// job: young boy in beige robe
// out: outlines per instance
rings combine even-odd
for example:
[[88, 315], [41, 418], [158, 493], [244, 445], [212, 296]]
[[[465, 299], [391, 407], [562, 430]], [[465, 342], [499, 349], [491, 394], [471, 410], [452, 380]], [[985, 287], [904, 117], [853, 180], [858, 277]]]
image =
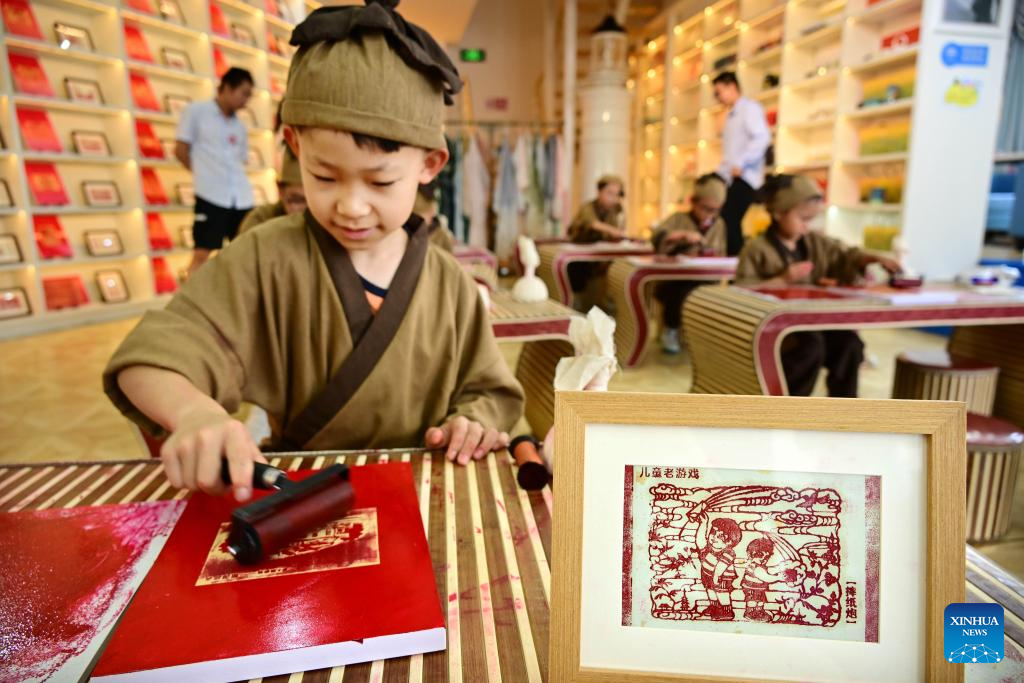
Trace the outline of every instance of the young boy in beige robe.
[[185, 284], [164, 310], [147, 313], [113, 356], [103, 376], [107, 394], [126, 415], [165, 440], [161, 454], [171, 484], [215, 493], [225, 490], [219, 480], [222, 457], [227, 459], [235, 498], [249, 499], [253, 461], [263, 459], [244, 426], [229, 416], [243, 400], [263, 407], [270, 416], [274, 441], [279, 448], [326, 449], [405, 447], [424, 442], [462, 464], [508, 444], [507, 432], [522, 415], [523, 393], [497, 349], [487, 313], [471, 280], [451, 257], [428, 245], [423, 220], [411, 213], [418, 186], [434, 179], [448, 159], [443, 131], [444, 106], [461, 86], [456, 69], [427, 32], [404, 21], [389, 5], [372, 2], [365, 6], [326, 7], [315, 11], [295, 30], [291, 42], [299, 48], [292, 61], [282, 109], [285, 138], [299, 160], [309, 210], [277, 219], [243, 235]]
[[[811, 224], [822, 211], [823, 197], [815, 182], [801, 176], [783, 175], [769, 178], [764, 187], [766, 206], [772, 218], [769, 228], [762, 234], [746, 243], [740, 254], [736, 278], [737, 284], [811, 284], [829, 286], [854, 284], [869, 264], [878, 263], [891, 272], [900, 272], [899, 264], [893, 259], [864, 252], [811, 229]], [[790, 395], [809, 396], [813, 390], [821, 367], [828, 369], [826, 383], [829, 397], [857, 397], [859, 367], [863, 359], [863, 343], [855, 331], [846, 330], [797, 332], [786, 336], [782, 341], [781, 360]]]
[[277, 183], [279, 198], [277, 202], [254, 207], [245, 217], [239, 227], [239, 235], [274, 218], [306, 211], [306, 200], [298, 161], [291, 149], [286, 146], [283, 153], [281, 170], [278, 175]]
[[[719, 215], [726, 198], [726, 185], [717, 174], [707, 174], [697, 179], [690, 200], [690, 210], [686, 212], [676, 212], [656, 227], [650, 239], [657, 253], [665, 255], [708, 256], [723, 256], [726, 252], [726, 225]], [[654, 294], [662, 304], [664, 329], [661, 337], [661, 346], [664, 353], [677, 354], [681, 351], [679, 330], [682, 320], [682, 307], [687, 297], [699, 284], [691, 282], [667, 281], [658, 284]]]
[[[615, 242], [626, 239], [625, 212], [622, 203], [624, 196], [624, 182], [618, 175], [604, 175], [597, 182], [597, 198], [583, 204], [568, 227], [568, 235], [572, 242], [580, 244], [590, 244], [604, 241]], [[577, 262], [569, 265], [567, 274], [574, 297], [573, 305], [578, 310], [586, 312], [594, 304], [603, 305], [605, 301], [604, 286], [605, 275], [609, 267], [609, 263], [591, 262]]]

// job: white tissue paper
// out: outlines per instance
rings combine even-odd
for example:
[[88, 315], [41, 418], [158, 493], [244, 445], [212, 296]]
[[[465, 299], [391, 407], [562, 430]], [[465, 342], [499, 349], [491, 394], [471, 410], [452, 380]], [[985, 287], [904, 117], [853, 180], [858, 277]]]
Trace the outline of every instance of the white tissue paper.
[[[556, 367], [554, 385], [555, 391], [606, 391], [611, 377], [618, 368], [614, 344], [615, 321], [600, 309], [594, 306], [584, 318], [574, 317], [570, 324], [569, 334], [576, 356], [562, 358]], [[553, 470], [554, 450], [554, 428], [552, 427], [545, 437], [541, 454], [549, 470]]]
[[575, 350], [575, 356], [561, 359], [556, 368], [554, 384], [555, 391], [606, 390], [611, 376], [618, 367], [615, 355], [614, 339], [615, 321], [600, 309], [593, 306], [585, 318], [574, 317], [569, 326], [570, 340]]
[[548, 289], [542, 280], [536, 276], [536, 270], [540, 263], [539, 255], [534, 242], [529, 237], [519, 236], [518, 241], [519, 256], [524, 268], [524, 276], [517, 280], [513, 286], [512, 293], [515, 300], [526, 303], [545, 301], [548, 297]]

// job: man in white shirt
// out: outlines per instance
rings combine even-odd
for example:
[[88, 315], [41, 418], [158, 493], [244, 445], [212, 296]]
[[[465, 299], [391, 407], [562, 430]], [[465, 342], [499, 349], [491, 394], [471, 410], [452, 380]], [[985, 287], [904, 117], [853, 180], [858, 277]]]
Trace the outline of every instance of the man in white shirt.
[[765, 154], [771, 142], [771, 136], [763, 108], [755, 101], [741, 95], [740, 87], [734, 72], [722, 72], [713, 81], [714, 93], [717, 100], [726, 107], [728, 111], [722, 135], [722, 159], [717, 172], [729, 186], [726, 201], [720, 213], [727, 226], [727, 255], [738, 255], [743, 244], [742, 221], [757, 192], [765, 182]]
[[252, 94], [254, 82], [250, 72], [234, 66], [223, 74], [215, 99], [188, 105], [177, 127], [175, 157], [193, 173], [196, 200], [193, 229], [195, 247], [188, 271], [189, 276], [208, 259], [212, 251], [220, 249], [225, 238], [233, 239], [243, 218], [253, 206], [253, 192], [245, 171], [248, 148], [247, 129], [235, 114], [245, 106]]

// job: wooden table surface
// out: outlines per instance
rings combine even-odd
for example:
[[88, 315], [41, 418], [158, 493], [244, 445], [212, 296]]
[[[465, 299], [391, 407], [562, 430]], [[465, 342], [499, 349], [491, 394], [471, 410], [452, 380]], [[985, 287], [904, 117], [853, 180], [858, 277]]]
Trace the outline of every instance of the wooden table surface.
[[650, 332], [652, 285], [657, 282], [666, 281], [701, 283], [720, 283], [734, 277], [737, 262], [737, 258], [669, 256], [649, 256], [619, 257], [615, 259], [608, 273], [608, 290], [617, 313], [615, 336], [616, 352], [620, 365], [626, 368], [637, 366], [644, 357]]
[[[433, 563], [439, 598], [447, 610], [448, 651], [262, 679], [267, 683], [322, 683], [454, 681], [546, 681], [548, 676], [551, 532], [551, 489], [527, 493], [518, 488], [507, 452], [464, 467], [452, 466], [438, 454], [420, 450], [313, 453], [273, 457], [271, 462], [287, 470], [322, 467], [337, 462], [357, 465], [396, 460], [411, 462]], [[113, 462], [0, 466], [0, 512], [185, 498], [187, 494], [170, 487], [157, 460], [138, 460]], [[967, 547], [967, 602], [998, 602], [1006, 608], [1006, 658], [1001, 665], [972, 665], [965, 668], [970, 681], [1024, 681], [1024, 586]]]
[[[699, 393], [784, 395], [788, 393], [781, 367], [780, 348], [783, 338], [791, 332], [806, 330], [957, 326], [949, 347], [955, 353], [1001, 366], [1001, 371], [994, 413], [1024, 426], [1024, 338], [1024, 298], [977, 295], [961, 290], [962, 298], [952, 303], [912, 304], [892, 304], [862, 296], [813, 299], [780, 299], [737, 286], [698, 288], [684, 304], [683, 333], [693, 361], [693, 391]], [[807, 286], [793, 289], [816, 290], [827, 296], [827, 290]], [[935, 287], [946, 292], [952, 287]]]
[[491, 318], [492, 328], [498, 341], [517, 341], [521, 342], [548, 339], [560, 339], [568, 341], [568, 329], [572, 318], [581, 315], [572, 309], [552, 299], [534, 303], [525, 303], [516, 301], [509, 290], [498, 290], [491, 293]]
[[536, 273], [547, 285], [550, 297], [566, 305], [572, 305], [573, 294], [568, 277], [568, 265], [577, 262], [609, 262], [620, 256], [652, 254], [653, 250], [650, 244], [639, 242], [623, 242], [619, 243], [605, 242], [590, 244], [582, 244], [560, 242], [537, 245], [540, 263]]

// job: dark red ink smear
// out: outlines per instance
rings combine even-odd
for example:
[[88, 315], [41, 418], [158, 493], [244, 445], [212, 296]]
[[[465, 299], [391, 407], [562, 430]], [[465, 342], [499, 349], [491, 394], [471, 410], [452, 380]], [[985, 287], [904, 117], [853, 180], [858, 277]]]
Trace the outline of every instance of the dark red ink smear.
[[120, 589], [133, 575], [135, 563], [156, 535], [168, 532], [176, 518], [167, 507], [181, 507], [176, 503], [146, 503], [21, 512], [0, 515], [0, 596], [0, 683], [53, 676], [70, 658], [83, 653], [109, 619], [102, 618], [116, 600], [122, 609], [131, 595]]
[[865, 480], [865, 547], [866, 551], [865, 584], [865, 642], [879, 643], [879, 593], [880, 571], [880, 535], [881, 525], [880, 514], [881, 476], [867, 476]]
[[632, 577], [631, 573], [633, 556], [633, 523], [632, 514], [634, 479], [633, 466], [626, 465], [624, 469], [623, 537], [622, 543], [623, 557], [622, 564], [623, 574], [621, 590], [622, 594], [622, 625], [627, 626], [631, 625], [632, 617]]

